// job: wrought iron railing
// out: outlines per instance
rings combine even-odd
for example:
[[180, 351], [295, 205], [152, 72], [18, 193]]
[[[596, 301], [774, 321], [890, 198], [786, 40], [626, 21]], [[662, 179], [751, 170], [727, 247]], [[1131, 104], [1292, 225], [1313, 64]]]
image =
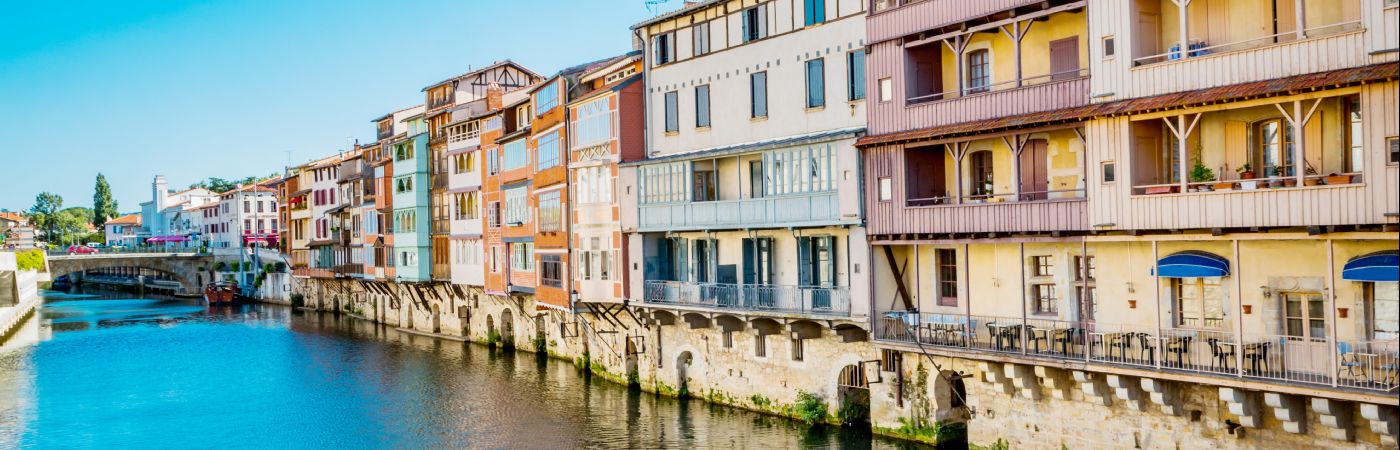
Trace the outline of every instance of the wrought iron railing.
[[1397, 392], [1397, 368], [1400, 363], [1400, 345], [1394, 340], [1363, 341], [1254, 334], [1240, 336], [1230, 331], [1202, 329], [1157, 329], [1153, 327], [1068, 321], [1052, 319], [906, 312], [886, 312], [876, 320], [874, 337], [878, 340], [897, 342], [917, 342], [923, 346], [959, 349], [975, 352], [1021, 354], [1026, 356], [1204, 374], [1387, 392]]

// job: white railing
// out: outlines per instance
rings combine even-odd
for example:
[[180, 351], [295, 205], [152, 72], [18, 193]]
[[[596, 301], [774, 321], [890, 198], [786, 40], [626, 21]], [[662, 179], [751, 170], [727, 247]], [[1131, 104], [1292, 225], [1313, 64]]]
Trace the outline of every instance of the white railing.
[[885, 312], [875, 323], [875, 339], [978, 352], [1009, 354], [1154, 369], [1169, 372], [1190, 372], [1236, 378], [1247, 378], [1385, 392], [1397, 392], [1397, 369], [1400, 365], [1400, 344], [1393, 340], [1357, 341], [1272, 335], [1247, 335], [1240, 339], [1233, 332], [1217, 329], [1164, 329], [1159, 332], [1153, 327], [1090, 323], [1043, 318], [1030, 318], [908, 312]]
[[845, 287], [754, 285], [660, 281], [646, 281], [644, 301], [648, 303], [666, 304], [752, 311], [844, 316], [849, 316], [851, 303], [849, 289]]
[[[1309, 38], [1339, 34], [1360, 29], [1362, 23], [1358, 20], [1354, 20], [1318, 26], [1304, 29], [1301, 35], [1294, 31], [1254, 37], [1232, 42], [1210, 45], [1206, 42], [1200, 40], [1188, 41], [1185, 58], [1195, 58], [1215, 54], [1262, 47], [1292, 42]], [[1174, 41], [1166, 52], [1133, 59], [1134, 65], [1140, 66], [1169, 61], [1175, 61], [1183, 59], [1180, 41]], [[1281, 41], [1280, 38], [1295, 38], [1291, 40]]]

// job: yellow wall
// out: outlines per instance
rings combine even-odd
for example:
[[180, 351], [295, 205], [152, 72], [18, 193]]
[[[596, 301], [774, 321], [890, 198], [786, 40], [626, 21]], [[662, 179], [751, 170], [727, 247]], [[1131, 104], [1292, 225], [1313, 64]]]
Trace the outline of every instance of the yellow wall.
[[[1079, 59], [1081, 68], [1088, 68], [1087, 27], [1084, 12], [1072, 13], [1065, 12], [1052, 15], [1047, 21], [1034, 21], [1022, 41], [1022, 78], [1043, 77], [1032, 81], [1037, 83], [1047, 81], [1050, 69], [1049, 42], [1075, 36], [1080, 38]], [[964, 52], [964, 59], [967, 52], [989, 48], [992, 61], [992, 84], [1016, 80], [1015, 44], [1006, 33], [994, 30], [973, 34]], [[956, 93], [958, 88], [956, 56], [946, 45], [938, 44], [942, 50], [943, 92]], [[994, 90], [1014, 88], [1014, 83], [1004, 86], [994, 86]]]
[[[1028, 139], [1043, 139], [1047, 140], [1048, 176], [1052, 190], [1066, 190], [1083, 188], [1083, 173], [1080, 169], [1080, 162], [1084, 149], [1084, 144], [1071, 129], [1028, 134]], [[962, 164], [963, 178], [962, 182], [964, 195], [971, 195], [973, 183], [971, 154], [976, 151], [989, 150], [993, 152], [993, 177], [995, 194], [1012, 194], [1014, 190], [1013, 155], [1005, 140], [994, 138], [974, 140], [970, 143]], [[945, 153], [944, 171], [944, 179], [950, 196], [955, 195], [956, 177], [955, 170], [957, 166], [950, 153]], [[1075, 193], [1062, 193], [1050, 197], [1073, 197]], [[1011, 197], [1007, 197], [1004, 201], [1012, 201]]]

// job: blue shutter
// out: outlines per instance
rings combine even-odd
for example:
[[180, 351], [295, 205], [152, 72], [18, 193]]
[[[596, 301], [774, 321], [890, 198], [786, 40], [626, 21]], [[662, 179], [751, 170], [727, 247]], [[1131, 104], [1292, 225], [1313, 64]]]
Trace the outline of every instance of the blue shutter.
[[808, 237], [800, 237], [797, 239], [798, 247], [798, 271], [799, 279], [798, 284], [801, 286], [810, 286], [813, 282], [813, 265], [812, 238]]

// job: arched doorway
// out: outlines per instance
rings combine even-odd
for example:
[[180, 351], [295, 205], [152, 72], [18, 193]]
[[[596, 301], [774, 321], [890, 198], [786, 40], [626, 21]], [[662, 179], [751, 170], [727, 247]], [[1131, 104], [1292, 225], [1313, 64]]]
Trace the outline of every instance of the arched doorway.
[[513, 348], [514, 346], [513, 316], [511, 310], [504, 310], [501, 315], [501, 327], [502, 343], [504, 347]]
[[967, 391], [964, 381], [965, 376], [961, 373], [949, 370], [940, 371], [933, 381], [933, 421], [942, 424], [946, 431], [945, 436], [946, 441], [958, 448], [966, 447], [968, 433], [966, 428], [971, 417], [970, 405], [968, 403]]
[[843, 367], [838, 376], [837, 388], [839, 403], [836, 413], [842, 424], [848, 426], [869, 424], [870, 399], [869, 384], [861, 365], [852, 364]]
[[676, 362], [678, 397], [685, 398], [689, 396], [689, 382], [690, 378], [689, 373], [693, 361], [693, 357], [692, 353], [688, 351], [679, 353]]
[[400, 322], [403, 322], [405, 328], [414, 329], [414, 306], [411, 300], [405, 303], [401, 313], [405, 318]]
[[441, 316], [440, 305], [434, 304], [431, 309], [431, 315], [432, 333], [441, 333]]

